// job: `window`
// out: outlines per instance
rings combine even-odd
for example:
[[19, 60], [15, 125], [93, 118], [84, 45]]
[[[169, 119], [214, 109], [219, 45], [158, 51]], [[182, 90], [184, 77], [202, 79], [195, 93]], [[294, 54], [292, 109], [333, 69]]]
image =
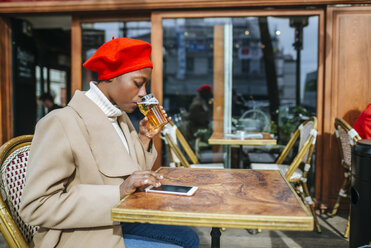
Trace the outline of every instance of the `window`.
[[[163, 36], [163, 93], [164, 107], [171, 116], [175, 116], [179, 126], [195, 150], [208, 148], [210, 152], [211, 147], [207, 145], [207, 136], [213, 132], [213, 112], [216, 108], [213, 96], [203, 96], [199, 93], [205, 84], [215, 88], [218, 79], [214, 78], [216, 54], [215, 47], [219, 41], [224, 44], [222, 53], [225, 61], [223, 82], [225, 91], [224, 96], [225, 102], [221, 104], [224, 109], [224, 132], [233, 132], [240, 129], [248, 131], [266, 131], [278, 138], [278, 143], [285, 145], [296, 127], [309, 116], [316, 116], [317, 90], [318, 46], [318, 27], [319, 17], [315, 15], [300, 16], [268, 16], [192, 18], [164, 18], [162, 22]], [[224, 35], [220, 40], [216, 40], [215, 33], [217, 28], [222, 28]], [[193, 110], [196, 104], [200, 105], [195, 114]], [[219, 92], [213, 91], [214, 96]]]

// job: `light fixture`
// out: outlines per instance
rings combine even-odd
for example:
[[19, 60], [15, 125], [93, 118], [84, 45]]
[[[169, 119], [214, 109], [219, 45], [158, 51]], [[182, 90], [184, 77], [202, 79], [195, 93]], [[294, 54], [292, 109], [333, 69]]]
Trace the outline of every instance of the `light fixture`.
[[249, 30], [245, 30], [245, 34], [247, 37], [250, 33]]

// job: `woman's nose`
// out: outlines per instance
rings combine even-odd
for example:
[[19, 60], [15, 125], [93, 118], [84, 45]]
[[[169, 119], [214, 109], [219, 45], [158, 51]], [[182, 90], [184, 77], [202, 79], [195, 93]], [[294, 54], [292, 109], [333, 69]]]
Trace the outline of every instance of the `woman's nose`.
[[145, 96], [146, 95], [147, 95], [146, 91], [146, 87], [143, 85], [140, 89], [139, 94], [137, 94], [141, 97]]

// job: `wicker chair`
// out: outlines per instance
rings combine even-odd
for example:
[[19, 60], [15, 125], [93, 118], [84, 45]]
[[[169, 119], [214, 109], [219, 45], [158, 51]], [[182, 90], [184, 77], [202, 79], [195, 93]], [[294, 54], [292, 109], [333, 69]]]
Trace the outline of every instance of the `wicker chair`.
[[30, 147], [33, 136], [31, 135], [24, 135], [12, 139], [4, 144], [0, 148], [1, 175], [0, 184], [1, 193], [0, 202], [0, 229], [9, 246], [12, 247], [28, 247], [28, 245], [32, 239], [33, 235], [37, 232], [38, 227], [27, 225], [20, 217], [18, 213], [21, 197], [24, 189], [26, 169]]
[[[348, 198], [348, 193], [350, 186], [351, 164], [351, 154], [352, 146], [362, 138], [358, 134], [347, 122], [340, 118], [335, 118], [335, 128], [336, 132], [335, 132], [338, 143], [340, 154], [341, 159], [341, 163], [344, 168], [344, 180], [342, 185], [339, 191], [337, 199], [335, 204], [332, 210], [331, 215], [332, 216], [336, 215], [339, 207], [341, 198]], [[345, 232], [344, 233], [344, 237], [348, 238], [349, 234], [350, 220], [350, 215], [348, 215], [348, 220]]]
[[[281, 154], [274, 164], [251, 163], [251, 168], [258, 170], [280, 170], [288, 181], [294, 185], [295, 189], [305, 204], [309, 206], [314, 219], [314, 221], [317, 232], [321, 232], [321, 228], [318, 221], [313, 202], [308, 189], [307, 180], [308, 175], [311, 165], [310, 165], [312, 156], [316, 141], [317, 131], [317, 121], [316, 117], [311, 117], [300, 125], [291, 138]], [[297, 153], [292, 162], [288, 165], [283, 163], [294, 147], [299, 139], [299, 144]], [[298, 167], [304, 162], [304, 171]]]
[[[166, 145], [169, 152], [170, 165], [174, 165], [178, 167], [182, 166], [186, 168], [212, 168], [223, 169], [224, 165], [221, 163], [208, 163], [200, 164], [199, 160], [180, 131], [174, 123], [170, 121], [167, 125], [164, 126], [161, 132], [161, 135]], [[192, 163], [189, 163], [186, 157], [182, 152], [178, 144], [179, 142], [181, 146]]]

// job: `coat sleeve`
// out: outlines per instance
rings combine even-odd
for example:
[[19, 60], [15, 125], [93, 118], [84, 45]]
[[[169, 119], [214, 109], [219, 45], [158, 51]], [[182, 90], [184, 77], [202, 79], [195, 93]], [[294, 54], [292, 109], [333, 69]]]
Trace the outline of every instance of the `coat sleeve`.
[[128, 126], [131, 138], [134, 144], [134, 149], [136, 154], [135, 154], [138, 165], [142, 170], [150, 170], [153, 168], [155, 161], [157, 157], [157, 152], [155, 148], [153, 140], [152, 141], [148, 150], [145, 149], [142, 143], [139, 138], [138, 134], [132, 123], [126, 113], [123, 117], [123, 119]]
[[57, 116], [52, 113], [48, 115], [37, 124], [34, 138], [32, 142], [29, 161], [27, 169], [26, 184], [23, 194], [20, 210], [20, 215], [27, 223], [53, 229], [85, 228], [90, 227], [108, 226], [114, 224], [110, 217], [111, 208], [120, 200], [119, 193], [119, 185], [108, 185], [80, 184], [76, 183], [73, 185], [69, 184], [74, 178], [78, 177], [73, 152], [63, 126]]

